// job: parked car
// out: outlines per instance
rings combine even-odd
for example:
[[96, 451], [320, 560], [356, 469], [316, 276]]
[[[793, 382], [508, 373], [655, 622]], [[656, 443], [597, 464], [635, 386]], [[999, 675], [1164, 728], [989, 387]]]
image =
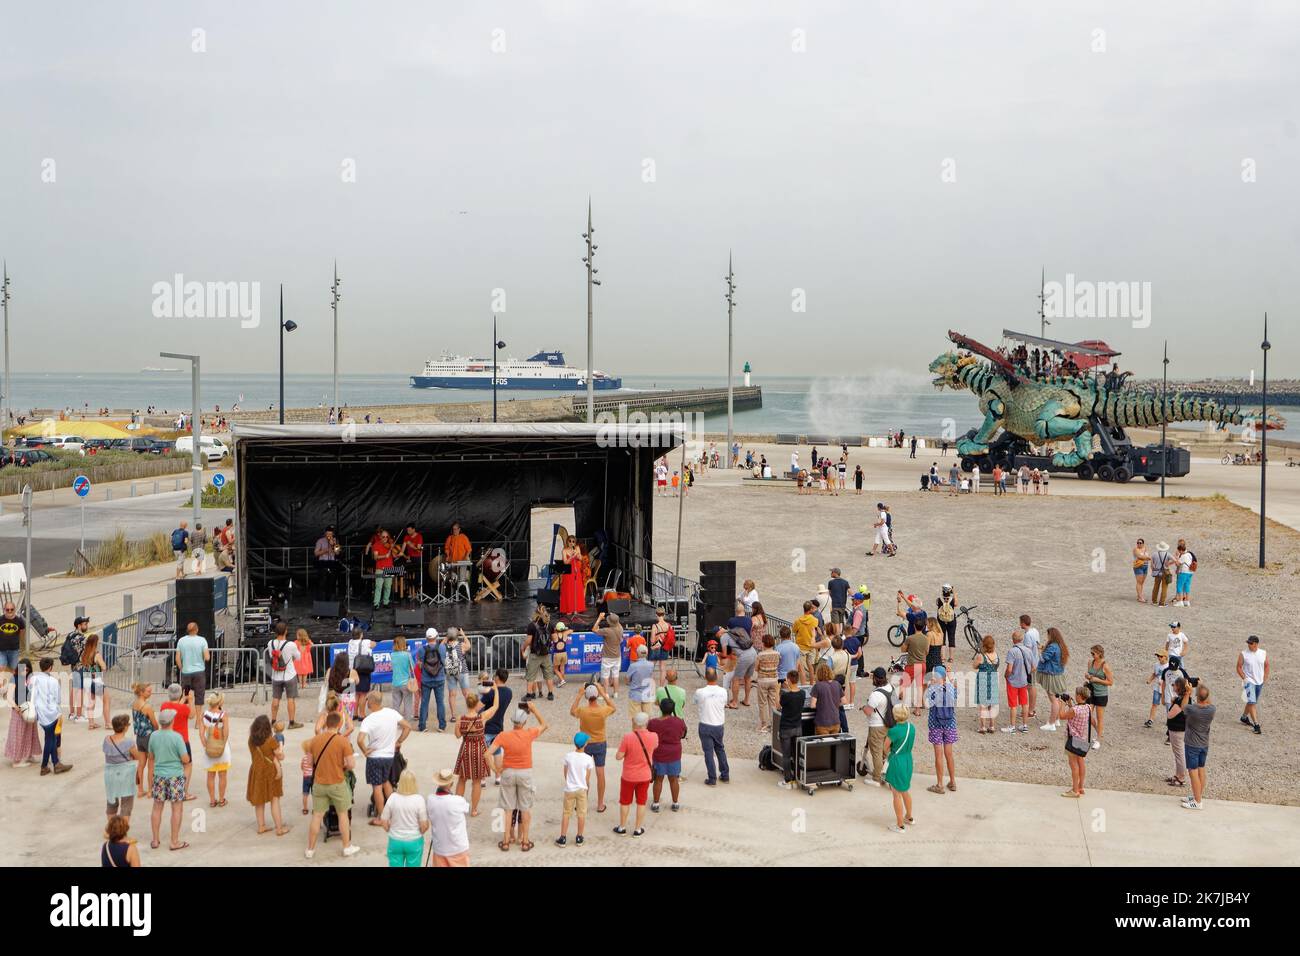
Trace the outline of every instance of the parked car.
[[42, 462], [55, 460], [55, 456], [50, 452], [40, 448], [19, 447], [12, 449], [7, 449], [0, 453], [0, 467], [15, 465], [22, 467], [27, 467]]
[[[203, 455], [206, 461], [213, 462], [220, 461], [230, 454], [229, 449], [220, 439], [204, 435], [199, 439]], [[175, 453], [188, 455], [193, 453], [193, 436], [180, 436], [175, 443]]]
[[94, 454], [102, 450], [107, 450], [112, 448], [113, 439], [103, 438], [92, 438], [85, 441], [84, 450], [85, 454]]
[[147, 436], [134, 436], [129, 438], [113, 439], [108, 447], [114, 450], [134, 451], [139, 454], [168, 454], [172, 449], [172, 443]]

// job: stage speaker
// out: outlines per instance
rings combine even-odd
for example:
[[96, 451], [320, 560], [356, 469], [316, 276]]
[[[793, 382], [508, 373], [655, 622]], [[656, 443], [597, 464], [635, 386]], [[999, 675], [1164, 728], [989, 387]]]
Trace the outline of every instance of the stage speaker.
[[601, 602], [600, 608], [609, 614], [617, 614], [621, 617], [630, 615], [631, 611], [631, 603], [630, 599], [624, 598], [612, 598]]
[[733, 578], [734, 580], [736, 573], [736, 563], [733, 559], [723, 561], [700, 561], [700, 576], [708, 576], [715, 575]]
[[341, 611], [341, 602], [337, 600], [322, 600], [318, 599], [313, 601], [311, 616], [317, 618], [339, 618], [342, 616]]
[[737, 593], [732, 589], [717, 587], [709, 587], [700, 589], [699, 600], [701, 604], [715, 605], [727, 608], [729, 617], [737, 604]]
[[399, 627], [424, 627], [424, 608], [418, 607], [412, 608], [395, 607], [395, 625]]
[[536, 593], [535, 597], [537, 604], [552, 608], [558, 608], [560, 601], [560, 594], [559, 589], [551, 588], [541, 588]]
[[701, 603], [697, 608], [697, 623], [702, 641], [710, 638], [718, 627], [725, 627], [732, 614], [733, 609], [731, 605], [713, 605]]
[[198, 634], [206, 639], [210, 645], [214, 645], [216, 636], [214, 602], [214, 587], [212, 578], [204, 575], [176, 580], [175, 625], [177, 639], [188, 632], [188, 625], [192, 622], [198, 625]]

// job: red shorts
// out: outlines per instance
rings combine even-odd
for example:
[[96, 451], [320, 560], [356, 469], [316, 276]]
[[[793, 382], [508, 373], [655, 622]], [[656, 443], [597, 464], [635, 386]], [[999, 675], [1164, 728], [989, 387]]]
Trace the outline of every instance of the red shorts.
[[913, 707], [918, 706], [922, 703], [923, 697], [925, 670], [924, 661], [906, 667], [906, 673], [908, 680], [906, 686], [910, 687], [907, 698], [909, 702], [908, 706]]
[[643, 807], [647, 802], [650, 781], [632, 782], [625, 779], [620, 780], [620, 795], [619, 804], [623, 806], [631, 805], [635, 795], [635, 802]]
[[1029, 695], [1028, 686], [1020, 688], [1015, 688], [1007, 682], [1006, 690], [1008, 706], [1014, 708], [1019, 706], [1023, 706], [1027, 707], [1029, 702]]

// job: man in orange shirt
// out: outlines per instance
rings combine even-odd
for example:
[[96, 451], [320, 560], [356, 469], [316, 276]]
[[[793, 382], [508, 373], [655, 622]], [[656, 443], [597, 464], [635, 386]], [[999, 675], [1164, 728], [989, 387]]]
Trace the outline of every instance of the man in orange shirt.
[[[468, 561], [472, 552], [472, 548], [469, 538], [462, 533], [459, 523], [454, 523], [443, 545], [443, 559], [445, 563]], [[468, 583], [470, 579], [470, 570], [468, 566], [454, 568], [459, 581]]]
[[468, 560], [472, 550], [470, 541], [467, 536], [462, 533], [460, 525], [456, 522], [444, 542], [444, 560], [448, 562], [458, 562]]
[[[531, 850], [534, 845], [528, 838], [535, 792], [532, 769], [532, 742], [549, 728], [547, 723], [531, 702], [526, 702], [513, 712], [512, 729], [497, 735], [488, 749], [487, 756], [494, 758], [495, 769], [500, 778], [499, 803], [503, 810], [511, 811], [512, 821], [504, 839], [497, 844], [501, 850], [508, 850], [513, 837], [514, 825], [514, 813], [518, 813], [518, 837], [522, 851]], [[537, 718], [538, 726], [531, 729], [525, 726], [530, 714]]]

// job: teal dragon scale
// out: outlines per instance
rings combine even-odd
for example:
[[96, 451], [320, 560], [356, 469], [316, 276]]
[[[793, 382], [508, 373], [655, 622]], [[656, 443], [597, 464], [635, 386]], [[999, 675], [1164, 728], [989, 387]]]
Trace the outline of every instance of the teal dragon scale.
[[[1073, 444], [1071, 451], [1054, 454], [1052, 461], [1055, 467], [1075, 468], [1093, 456], [1093, 421], [1114, 428], [1157, 426], [1167, 422], [1194, 421], [1241, 425], [1259, 417], [1206, 400], [1170, 395], [1162, 401], [1159, 395], [1130, 388], [1112, 390], [1094, 378], [1026, 375], [1010, 367], [980, 360], [974, 355], [949, 350], [928, 365], [936, 386], [970, 390], [977, 397], [985, 420], [973, 436], [956, 441], [958, 455], [975, 457], [988, 454], [989, 444], [1000, 428], [1035, 445], [1070, 440]], [[1284, 427], [1283, 419], [1269, 414], [1266, 428]]]

